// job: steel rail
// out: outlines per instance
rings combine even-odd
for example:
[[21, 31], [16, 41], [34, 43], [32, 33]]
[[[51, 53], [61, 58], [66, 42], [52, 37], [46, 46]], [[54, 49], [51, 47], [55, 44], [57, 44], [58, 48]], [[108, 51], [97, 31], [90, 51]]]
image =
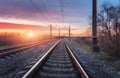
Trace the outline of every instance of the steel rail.
[[61, 40], [56, 43], [44, 54], [34, 66], [21, 78], [32, 78], [33, 75], [38, 69], [49, 55], [57, 45]]
[[40, 43], [42, 41], [36, 41], [38, 42], [26, 43], [26, 44], [14, 45], [10, 46], [12, 45], [6, 46], [2, 46], [0, 47], [0, 51], [9, 49], [22, 47], [29, 45], [36, 44], [36, 43]]
[[23, 50], [28, 49], [35, 46], [40, 45], [38, 44], [33, 44], [35, 45], [26, 46], [28, 47], [23, 47], [12, 50], [0, 53], [0, 57], [2, 57], [15, 53], [17, 53]]
[[89, 78], [89, 77], [83, 68], [80, 64], [78, 60], [76, 58], [74, 53], [67, 44], [66, 42], [65, 45], [69, 53], [75, 64], [78, 69], [78, 70], [81, 74], [81, 77], [84, 78]]
[[[49, 49], [46, 53], [47, 54], [44, 54], [42, 58], [28, 71], [22, 78], [33, 78], [33, 75], [37, 72], [35, 71], [39, 70], [40, 67], [43, 63], [48, 57], [53, 50], [54, 48], [55, 50], [55, 48], [60, 41], [59, 41]], [[71, 50], [67, 44], [65, 42], [65, 47], [66, 47], [68, 54], [69, 52], [70, 57], [74, 63], [78, 70], [82, 78], [89, 78], [89, 77], [80, 64]]]
[[34, 47], [40, 45], [42, 43], [30, 43], [28, 44], [32, 44], [28, 46], [27, 43], [25, 47], [25, 45], [20, 47], [16, 49], [10, 50], [0, 53], [0, 57], [3, 57], [17, 52], [17, 53], [23, 50], [28, 49], [32, 47]]

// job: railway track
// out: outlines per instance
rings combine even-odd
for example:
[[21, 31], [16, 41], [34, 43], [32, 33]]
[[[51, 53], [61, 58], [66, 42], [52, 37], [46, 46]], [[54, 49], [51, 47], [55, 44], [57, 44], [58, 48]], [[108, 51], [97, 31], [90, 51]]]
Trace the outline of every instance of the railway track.
[[39, 61], [34, 65], [33, 66], [22, 78], [89, 78], [88, 76], [79, 63], [73, 53], [69, 47], [66, 43], [63, 42], [65, 41], [60, 41], [58, 42], [47, 52], [46, 53], [40, 60], [39, 58]]
[[16, 46], [14, 46], [10, 47], [12, 46], [9, 47], [0, 49], [0, 57], [4, 57], [8, 55], [16, 53], [26, 49], [30, 49], [29, 48], [37, 46], [41, 44], [41, 41], [39, 41], [37, 42], [31, 43], [23, 44]]
[[0, 53], [11, 50], [16, 49], [22, 47], [29, 46], [27, 45], [32, 45], [40, 42], [38, 41], [39, 42], [29, 43], [17, 45], [13, 45], [5, 46], [0, 47]]

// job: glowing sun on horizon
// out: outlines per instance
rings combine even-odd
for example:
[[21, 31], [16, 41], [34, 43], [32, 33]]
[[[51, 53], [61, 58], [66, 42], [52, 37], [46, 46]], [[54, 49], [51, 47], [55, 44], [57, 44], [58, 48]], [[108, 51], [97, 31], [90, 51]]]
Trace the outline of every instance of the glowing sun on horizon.
[[29, 37], [34, 37], [36, 35], [34, 33], [30, 32], [26, 35]]

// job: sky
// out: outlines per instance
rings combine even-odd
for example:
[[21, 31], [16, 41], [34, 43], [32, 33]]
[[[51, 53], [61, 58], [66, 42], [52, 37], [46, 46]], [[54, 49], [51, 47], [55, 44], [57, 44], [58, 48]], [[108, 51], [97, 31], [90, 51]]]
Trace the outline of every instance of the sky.
[[[63, 29], [68, 28], [69, 24], [75, 31], [81, 30], [80, 31], [84, 32], [85, 29], [91, 26], [89, 23], [90, 23], [89, 16], [91, 16], [92, 12], [92, 0], [0, 0], [0, 22], [14, 23], [18, 24], [22, 24], [42, 26], [49, 26], [51, 23], [53, 26], [54, 27]], [[104, 1], [108, 1], [111, 2], [116, 1], [118, 0], [98, 0], [98, 8], [101, 6]], [[63, 23], [64, 21], [64, 25]]]

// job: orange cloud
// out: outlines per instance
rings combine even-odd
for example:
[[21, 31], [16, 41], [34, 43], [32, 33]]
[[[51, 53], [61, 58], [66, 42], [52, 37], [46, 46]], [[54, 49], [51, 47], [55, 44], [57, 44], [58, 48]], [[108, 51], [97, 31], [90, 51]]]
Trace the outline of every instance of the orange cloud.
[[0, 29], [19, 29], [32, 30], [37, 30], [46, 29], [46, 27], [38, 26], [26, 25], [22, 24], [18, 24], [6, 23], [0, 22]]

